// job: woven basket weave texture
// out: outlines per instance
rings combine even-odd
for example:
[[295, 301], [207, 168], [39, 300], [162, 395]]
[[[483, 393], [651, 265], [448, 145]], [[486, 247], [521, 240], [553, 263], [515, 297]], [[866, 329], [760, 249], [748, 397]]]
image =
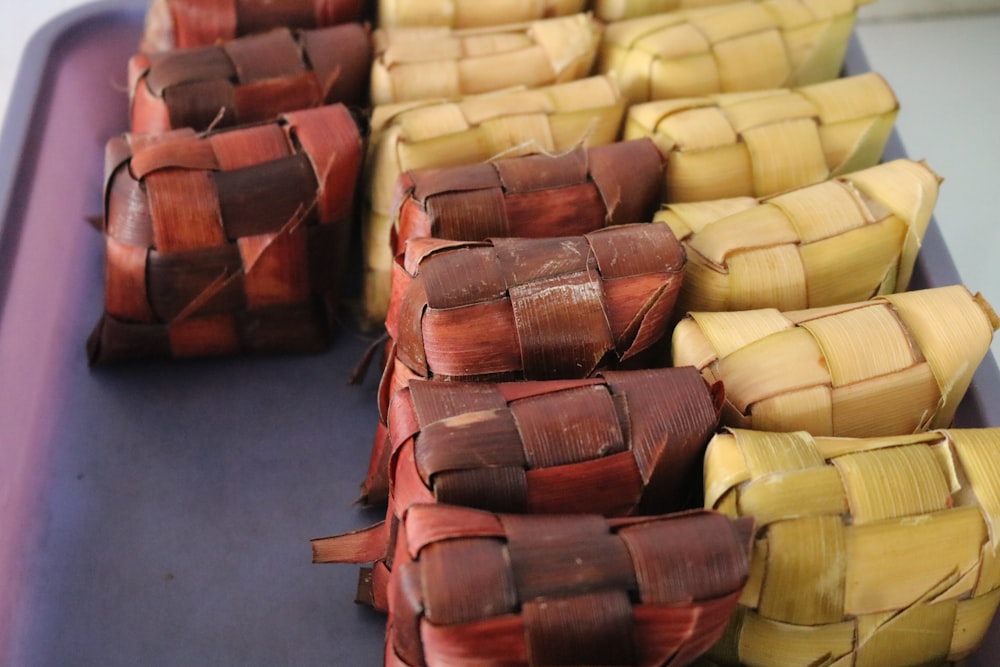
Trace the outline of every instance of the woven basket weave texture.
[[165, 51], [177, 48], [195, 48], [232, 40], [247, 35], [284, 27], [295, 29], [313, 29], [360, 21], [368, 14], [365, 0], [283, 0], [279, 3], [272, 0], [151, 0], [147, 11], [144, 31], [141, 41], [141, 50], [145, 52]]
[[664, 163], [662, 156], [652, 141], [645, 138], [583, 149], [579, 148], [557, 155], [538, 154], [450, 168], [417, 170], [403, 173], [398, 181], [393, 228], [393, 244], [396, 254], [404, 252], [406, 241], [414, 238], [431, 237], [463, 241], [480, 241], [493, 237], [531, 238], [580, 235], [606, 226], [650, 221], [660, 205]]
[[754, 515], [757, 527], [751, 575], [724, 641], [711, 651], [719, 665], [824, 664], [836, 667], [887, 667], [941, 664], [966, 658], [980, 643], [1000, 601], [1000, 568], [997, 557], [1000, 428], [936, 431], [919, 435], [861, 439], [812, 437], [805, 433], [773, 433], [736, 430], [715, 437], [706, 456], [706, 504], [732, 515]]
[[958, 406], [987, 352], [1000, 321], [988, 303], [962, 286], [949, 286], [881, 296], [870, 301], [783, 313], [774, 309], [711, 313], [692, 312], [673, 330], [674, 365], [695, 365], [711, 381], [723, 381], [727, 399], [722, 419], [723, 425], [769, 431], [807, 431], [813, 434], [864, 437], [909, 433], [950, 426]]
[[615, 22], [605, 29], [597, 70], [604, 74], [614, 73], [621, 83], [623, 94], [633, 104], [652, 100], [693, 97], [712, 93], [775, 89], [808, 84], [835, 79], [840, 73], [855, 20], [857, 0], [761, 0], [757, 2], [740, 2], [702, 9], [682, 10]]
[[136, 54], [129, 62], [131, 132], [160, 132], [175, 128], [188, 127], [200, 131], [274, 120], [280, 113], [336, 103], [356, 107], [366, 105], [372, 56], [372, 45], [368, 30], [360, 24], [352, 23], [314, 30], [293, 32], [285, 28], [240, 38], [216, 45], [151, 54]]
[[351, 224], [354, 196], [364, 144], [351, 114], [341, 104], [286, 114], [278, 122], [202, 135], [184, 129], [161, 135], [127, 135], [108, 142], [105, 222], [106, 262], [105, 312], [89, 342], [92, 363], [148, 356], [186, 357], [247, 352], [314, 351], [326, 347], [339, 299]]
[[709, 648], [725, 627], [745, 579], [752, 522], [702, 512], [610, 521], [593, 515], [500, 515], [441, 505], [412, 507], [404, 519], [396, 555], [397, 571], [390, 584], [390, 614], [386, 652], [386, 665], [452, 664], [456, 659], [467, 664], [549, 665], [562, 664], [643, 665], [686, 664]]

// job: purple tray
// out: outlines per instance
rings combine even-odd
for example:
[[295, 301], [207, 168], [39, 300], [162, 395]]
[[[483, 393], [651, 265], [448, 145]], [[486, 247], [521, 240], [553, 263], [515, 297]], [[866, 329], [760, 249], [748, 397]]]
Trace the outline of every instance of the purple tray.
[[[375, 377], [360, 386], [347, 386], [346, 377], [369, 341], [354, 330], [343, 330], [331, 351], [318, 356], [144, 363], [90, 371], [83, 345], [102, 308], [103, 256], [101, 237], [84, 220], [100, 212], [104, 142], [126, 128], [125, 63], [138, 43], [146, 2], [100, 2], [63, 15], [38, 33], [28, 47], [0, 141], [0, 156], [7, 168], [0, 176], [0, 664], [24, 666], [287, 665], [380, 665], [385, 618], [353, 603], [356, 567], [311, 565], [309, 539], [366, 525], [381, 517], [353, 506], [363, 476], [376, 418]], [[991, 355], [981, 367], [957, 420], [961, 426], [1000, 425], [1000, 375]], [[958, 283], [959, 279], [936, 224], [932, 223], [920, 258], [914, 287]], [[969, 663], [974, 666], [995, 665], [1000, 654], [1000, 624], [994, 623], [986, 645]], [[849, 55], [848, 72], [868, 69], [856, 41]], [[903, 154], [896, 139], [889, 154]]]

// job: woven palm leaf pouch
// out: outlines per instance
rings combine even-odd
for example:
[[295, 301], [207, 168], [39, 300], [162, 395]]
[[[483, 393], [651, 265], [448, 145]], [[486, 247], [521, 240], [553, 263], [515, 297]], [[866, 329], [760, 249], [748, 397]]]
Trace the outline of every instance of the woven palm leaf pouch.
[[378, 22], [381, 27], [408, 26], [438, 26], [452, 28], [468, 28], [485, 27], [581, 13], [587, 9], [588, 0], [491, 0], [487, 2], [480, 0], [378, 0]]
[[106, 257], [104, 313], [87, 344], [92, 364], [154, 356], [179, 358], [244, 353], [315, 352], [326, 348], [331, 336], [345, 270], [355, 189], [363, 156], [363, 141], [353, 116], [342, 104], [285, 114], [275, 122], [203, 134], [184, 129], [158, 135], [125, 135], [107, 143], [104, 233]]
[[548, 665], [687, 665], [720, 638], [746, 580], [752, 519], [733, 519], [703, 510], [679, 514], [612, 520], [593, 515], [506, 515], [441, 505], [417, 505], [403, 516], [390, 591], [385, 664], [393, 666], [456, 665], [503, 665], [525, 667]]
[[645, 138], [588, 148], [577, 148], [558, 155], [537, 154], [449, 168], [416, 170], [405, 173], [399, 178], [392, 234], [395, 253], [405, 252], [405, 244], [409, 239], [430, 237], [462, 241], [480, 241], [494, 237], [534, 238], [579, 235], [608, 226], [650, 221], [660, 206], [664, 163], [662, 155], [650, 139]]
[[272, 0], [150, 0], [140, 46], [143, 52], [167, 51], [172, 49], [202, 47], [277, 28], [312, 29], [359, 21], [366, 16], [365, 0], [285, 0], [279, 3]]
[[368, 29], [355, 22], [321, 29], [297, 31], [281, 28], [199, 48], [179, 49], [151, 54], [139, 53], [128, 62], [131, 131], [137, 133], [161, 132], [174, 128], [188, 127], [200, 131], [274, 120], [280, 113], [336, 103], [358, 108], [365, 105], [373, 51]]
[[781, 89], [652, 102], [629, 107], [623, 138], [653, 137], [667, 158], [665, 200], [670, 203], [708, 200], [741, 196], [766, 197], [876, 165], [881, 158], [898, 114], [898, 101], [884, 78], [872, 72], [794, 89]]
[[910, 433], [949, 426], [975, 372], [989, 350], [994, 332], [1000, 324], [996, 314], [985, 300], [960, 284], [881, 296], [864, 302], [796, 311], [761, 310], [689, 313], [673, 332], [673, 363], [698, 367], [709, 381], [723, 381], [727, 401], [722, 416], [723, 425], [781, 432], [804, 430], [817, 435], [864, 437]]
[[442, 27], [401, 27], [377, 29], [374, 34], [375, 55], [371, 76], [371, 102], [377, 105], [424, 99], [452, 99], [499, 90], [515, 86], [540, 87], [579, 79], [590, 75], [601, 34], [601, 26], [588, 14], [580, 14], [488, 28], [457, 30]]
[[721, 385], [709, 387], [694, 368], [609, 371], [591, 379], [501, 383], [476, 383], [415, 380], [393, 397], [387, 422], [392, 439], [388, 460], [379, 463], [388, 467], [389, 495], [386, 521], [368, 530], [312, 541], [316, 562], [375, 563], [363, 572], [358, 599], [383, 610], [398, 520], [410, 506], [422, 503], [442, 503], [509, 513], [592, 513], [607, 516], [660, 513], [696, 506], [704, 448], [717, 427], [721, 400]]
[[[480, 243], [428, 239], [411, 242], [397, 266], [393, 305], [386, 327], [395, 345], [395, 361], [410, 370], [398, 379], [404, 383], [412, 377], [452, 379], [532, 380], [583, 377], [636, 356], [663, 337], [682, 281], [685, 255], [675, 236], [665, 225], [639, 224], [612, 226], [580, 236], [533, 239], [496, 237]], [[461, 276], [478, 276], [474, 282]]]
[[902, 667], [958, 664], [980, 645], [1000, 602], [1000, 567], [997, 555], [1000, 514], [1000, 428], [936, 430], [916, 435], [858, 439], [815, 437], [803, 432], [777, 433], [734, 429], [714, 437], [706, 456], [706, 504], [732, 516], [753, 516], [756, 526], [750, 577], [725, 636], [709, 653], [714, 665], [822, 665], [832, 667]]
[[597, 71], [612, 75], [619, 81], [624, 96], [633, 104], [654, 100], [698, 96], [706, 94], [782, 88], [805, 85], [837, 78], [842, 67], [857, 8], [868, 0], [762, 0], [724, 4], [714, 7], [661, 13], [650, 16], [613, 22], [604, 31]]
[[772, 308], [794, 310], [861, 301], [876, 295], [907, 290], [915, 260], [938, 197], [939, 178], [923, 163], [901, 159], [765, 199], [740, 198], [671, 204], [656, 214], [654, 221], [668, 224], [685, 247], [688, 261], [677, 309], [681, 311], [715, 311]]

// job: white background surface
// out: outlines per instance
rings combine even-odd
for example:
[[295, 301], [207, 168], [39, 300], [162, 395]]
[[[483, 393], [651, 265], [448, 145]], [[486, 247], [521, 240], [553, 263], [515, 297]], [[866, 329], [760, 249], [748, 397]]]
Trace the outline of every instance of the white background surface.
[[[902, 103], [897, 128], [910, 157], [924, 159], [945, 179], [936, 213], [947, 243], [966, 286], [985, 295], [1000, 311], [1000, 262], [995, 255], [1000, 247], [1000, 215], [996, 213], [1000, 189], [1000, 129], [997, 118], [1000, 101], [1000, 0], [879, 0], [861, 9], [858, 33], [872, 68], [886, 76]], [[5, 111], [25, 44], [43, 23], [67, 10], [86, 4], [83, 0], [0, 0], [4, 6], [4, 20], [0, 22], [0, 109]], [[1000, 340], [993, 345], [994, 354], [1000, 357]], [[993, 9], [992, 13], [960, 14]]]

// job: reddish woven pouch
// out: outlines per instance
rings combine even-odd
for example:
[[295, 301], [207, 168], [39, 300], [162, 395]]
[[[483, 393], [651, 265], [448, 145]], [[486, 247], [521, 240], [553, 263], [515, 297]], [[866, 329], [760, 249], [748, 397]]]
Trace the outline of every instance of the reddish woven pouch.
[[531, 380], [585, 377], [639, 354], [664, 336], [682, 277], [686, 254], [666, 225], [632, 224], [607, 228], [580, 236], [536, 239], [496, 238], [480, 243], [426, 240], [411, 243], [393, 275], [393, 296], [385, 328], [395, 344], [393, 363], [403, 383], [412, 377], [460, 380]]
[[443, 505], [417, 505], [404, 515], [389, 592], [389, 615], [385, 664], [390, 666], [459, 665], [496, 665], [532, 667], [546, 665], [688, 665], [720, 639], [747, 578], [753, 523], [705, 511], [640, 518], [608, 520], [594, 515], [501, 515]]
[[432, 237], [466, 241], [478, 241], [493, 237], [515, 237], [530, 238], [578, 235], [612, 225], [651, 221], [660, 206], [664, 167], [663, 157], [650, 139], [641, 139], [585, 149], [579, 148], [560, 155], [538, 154], [450, 168], [416, 170], [403, 174], [397, 182], [397, 212], [395, 217], [393, 242], [396, 253], [404, 252], [406, 240], [421, 237]]
[[364, 17], [365, 0], [152, 0], [147, 13], [145, 27], [141, 42], [141, 50], [147, 52], [205, 46], [280, 27], [299, 29], [311, 29], [358, 21]]
[[694, 367], [607, 372], [593, 379], [502, 383], [473, 383], [415, 380], [392, 397], [388, 421], [393, 450], [387, 463], [390, 485], [387, 521], [369, 530], [313, 541], [318, 562], [375, 562], [374, 570], [362, 578], [358, 599], [384, 609], [391, 546], [398, 517], [413, 504], [436, 502], [502, 512], [542, 514], [582, 512], [613, 516], [660, 513], [702, 505], [698, 493], [704, 449], [717, 427], [723, 398], [721, 384], [709, 387]]
[[106, 251], [105, 311], [87, 344], [92, 364], [152, 356], [184, 357], [252, 352], [260, 353], [316, 351], [327, 345], [338, 300], [352, 218], [353, 198], [363, 153], [363, 142], [354, 119], [342, 104], [287, 114], [272, 123], [201, 135], [185, 129], [161, 135], [125, 135], [107, 143], [104, 231]]
[[199, 131], [273, 120], [281, 113], [339, 102], [353, 107], [365, 104], [373, 48], [368, 30], [356, 22], [317, 30], [293, 32], [286, 27], [216, 45], [151, 54], [139, 53], [129, 60], [131, 130], [136, 133], [161, 132], [172, 128], [189, 127]]

